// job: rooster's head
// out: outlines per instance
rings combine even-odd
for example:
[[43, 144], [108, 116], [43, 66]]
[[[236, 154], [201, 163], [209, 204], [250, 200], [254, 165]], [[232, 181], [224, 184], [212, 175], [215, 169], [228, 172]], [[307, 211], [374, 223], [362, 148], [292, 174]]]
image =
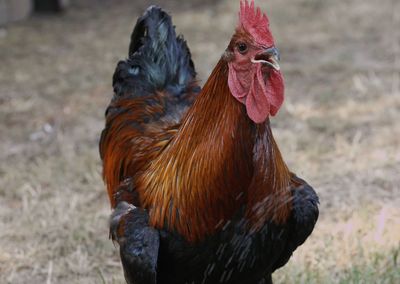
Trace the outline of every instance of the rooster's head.
[[279, 53], [274, 43], [274, 40], [269, 28], [269, 21], [266, 15], [261, 12], [260, 8], [254, 8], [254, 0], [250, 3], [242, 0], [239, 15], [239, 22], [235, 32], [224, 56], [228, 62], [229, 70], [228, 82], [231, 93], [235, 98], [246, 106], [247, 113], [250, 119], [256, 123], [261, 123], [265, 121], [269, 115], [275, 115], [278, 111], [283, 102], [284, 96], [284, 86], [283, 77], [278, 63], [279, 59]]

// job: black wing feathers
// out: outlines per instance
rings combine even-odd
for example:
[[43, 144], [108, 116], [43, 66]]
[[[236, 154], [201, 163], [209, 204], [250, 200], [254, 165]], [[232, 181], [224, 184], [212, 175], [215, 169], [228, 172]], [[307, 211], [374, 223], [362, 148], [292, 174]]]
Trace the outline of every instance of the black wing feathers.
[[293, 245], [297, 247], [304, 243], [313, 230], [318, 218], [319, 214], [318, 206], [319, 202], [319, 198], [313, 188], [304, 181], [296, 177], [296, 178], [302, 182], [302, 185], [298, 188], [293, 190], [293, 217], [295, 220], [295, 228], [294, 226], [295, 237], [293, 240]]
[[143, 210], [135, 207], [125, 202], [120, 202], [112, 215], [110, 227], [110, 233], [114, 240], [119, 241], [121, 261], [124, 269], [125, 278], [128, 284], [149, 284], [156, 283], [157, 275], [157, 265], [160, 240], [158, 231], [148, 225], [148, 214]]
[[279, 259], [275, 263], [272, 272], [286, 264], [293, 253], [300, 245], [302, 245], [312, 232], [319, 216], [319, 208], [318, 210], [319, 199], [314, 189], [303, 180], [293, 175], [293, 180], [300, 185], [292, 189], [293, 203], [293, 208], [291, 217], [287, 225], [290, 230], [286, 246]]

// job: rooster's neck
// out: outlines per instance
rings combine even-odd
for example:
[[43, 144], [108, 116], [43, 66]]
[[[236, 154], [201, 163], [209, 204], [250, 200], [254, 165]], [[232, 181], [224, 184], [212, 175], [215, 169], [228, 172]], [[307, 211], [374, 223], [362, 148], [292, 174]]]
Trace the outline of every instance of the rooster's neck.
[[[269, 163], [265, 161], [274, 158], [269, 156], [276, 153], [266, 149], [273, 141], [268, 122], [263, 128], [255, 126], [247, 116], [244, 106], [231, 95], [228, 85], [228, 67], [225, 60], [221, 59], [210, 76], [201, 93], [183, 120], [179, 131], [162, 152], [151, 164], [143, 176], [138, 189], [141, 193], [143, 205], [150, 209], [150, 220], [155, 227], [162, 227], [166, 225], [175, 230], [188, 239], [193, 241], [201, 239], [206, 235], [213, 233], [234, 215], [240, 207], [247, 203], [251, 208], [256, 204], [257, 200], [264, 199], [273, 188], [265, 183], [273, 181], [258, 180], [261, 174], [266, 174], [266, 167], [274, 166], [275, 162]], [[253, 217], [252, 210], [248, 209], [249, 218]], [[272, 179], [275, 174], [270, 174], [271, 168], [267, 172]]]

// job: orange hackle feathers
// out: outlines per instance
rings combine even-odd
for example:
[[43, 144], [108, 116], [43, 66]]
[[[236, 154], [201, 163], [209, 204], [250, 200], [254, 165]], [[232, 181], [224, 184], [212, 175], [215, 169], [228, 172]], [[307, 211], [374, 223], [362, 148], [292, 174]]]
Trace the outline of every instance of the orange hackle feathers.
[[[251, 167], [246, 167], [252, 151], [251, 139], [247, 139], [251, 134], [247, 119], [240, 105], [231, 98], [227, 84], [227, 67], [225, 62], [220, 61], [192, 107], [184, 118], [178, 134], [173, 138], [163, 151], [149, 166], [138, 181], [138, 191], [144, 206], [150, 209], [150, 219], [152, 224], [157, 227], [162, 227], [166, 224], [177, 231], [189, 240], [198, 240], [218, 229], [219, 225], [230, 218], [244, 201], [241, 193], [246, 191], [251, 175]], [[243, 160], [243, 167], [239, 166]]]
[[137, 195], [133, 205], [149, 209], [150, 223], [155, 227], [175, 230], [190, 241], [198, 241], [211, 234], [232, 218], [238, 209], [247, 204], [246, 214], [251, 222], [250, 226], [256, 229], [269, 218], [278, 223], [285, 222], [290, 212], [289, 173], [273, 138], [269, 124], [253, 127], [242, 105], [232, 98], [227, 82], [227, 62], [221, 59], [194, 104], [183, 119], [181, 124], [174, 127], [167, 126], [161, 131], [153, 131], [151, 124], [143, 124], [143, 129], [128, 124], [141, 122], [142, 114], [149, 111], [156, 112], [161, 111], [163, 94], [157, 94], [158, 103], [151, 106], [145, 105], [145, 99], [127, 100], [116, 101], [115, 105], [125, 110], [117, 114], [108, 116], [107, 121], [112, 122], [102, 135], [101, 151], [104, 168], [103, 172], [112, 206], [116, 206], [114, 196], [122, 182], [128, 177], [132, 177], [133, 189]]

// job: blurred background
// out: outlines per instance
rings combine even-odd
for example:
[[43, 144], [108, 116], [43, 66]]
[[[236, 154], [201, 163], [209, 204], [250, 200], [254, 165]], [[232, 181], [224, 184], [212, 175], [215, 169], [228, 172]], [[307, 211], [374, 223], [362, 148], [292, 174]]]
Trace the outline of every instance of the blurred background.
[[[117, 249], [108, 238], [108, 220], [110, 209], [101, 176], [101, 163], [98, 152], [99, 135], [104, 125], [104, 111], [112, 95], [111, 78], [118, 59], [126, 59], [130, 35], [137, 18], [149, 4], [159, 4], [171, 14], [178, 31], [187, 39], [201, 82], [205, 81], [227, 45], [236, 25], [239, 1], [227, 0], [147, 1], [105, 0], [57, 1], [56, 7], [38, 6], [38, 1], [0, 0], [0, 283], [124, 283]], [[275, 283], [400, 283], [400, 0], [257, 0], [257, 4], [269, 15], [273, 32], [282, 57], [281, 61], [286, 81], [286, 99], [283, 109], [273, 121], [273, 130], [284, 157], [292, 170], [312, 184], [320, 196], [320, 219], [313, 234], [294, 255], [288, 264], [274, 275]]]

